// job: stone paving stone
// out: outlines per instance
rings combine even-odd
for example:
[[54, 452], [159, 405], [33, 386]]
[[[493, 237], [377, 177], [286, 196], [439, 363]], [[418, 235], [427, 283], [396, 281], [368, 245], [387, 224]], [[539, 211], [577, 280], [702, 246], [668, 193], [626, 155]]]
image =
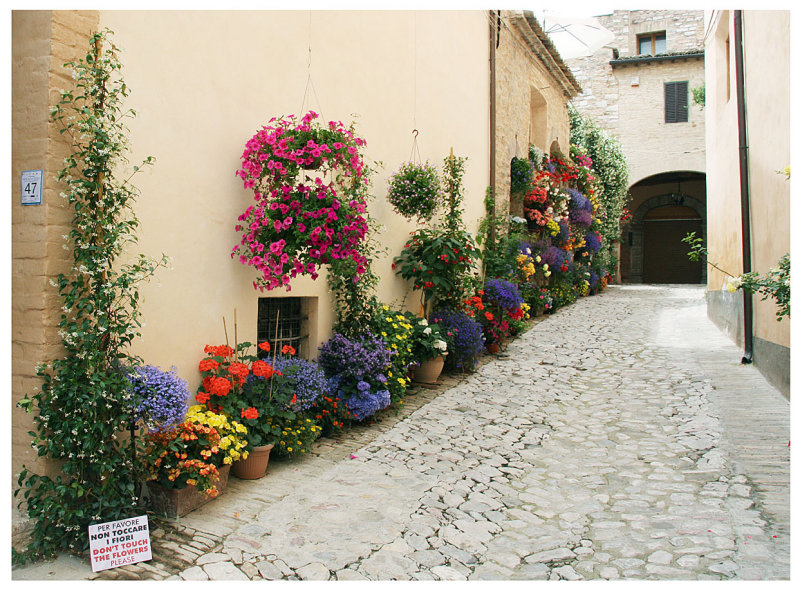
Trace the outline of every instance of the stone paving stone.
[[[141, 573], [154, 578], [205, 574], [211, 579], [304, 579], [313, 573], [337, 579], [621, 579], [789, 579], [789, 406], [753, 368], [738, 364], [741, 353], [706, 319], [702, 288], [686, 286], [620, 286], [537, 320], [531, 329], [509, 344], [502, 356], [487, 357], [472, 375], [444, 376], [436, 388], [418, 388], [395, 417], [391, 411], [334, 439], [318, 441], [311, 455], [298, 462], [271, 461], [268, 476], [251, 482], [232, 479], [227, 493], [181, 520], [180, 526], [156, 531], [176, 561], [158, 563]], [[139, 573], [119, 570], [113, 577], [133, 579]]]

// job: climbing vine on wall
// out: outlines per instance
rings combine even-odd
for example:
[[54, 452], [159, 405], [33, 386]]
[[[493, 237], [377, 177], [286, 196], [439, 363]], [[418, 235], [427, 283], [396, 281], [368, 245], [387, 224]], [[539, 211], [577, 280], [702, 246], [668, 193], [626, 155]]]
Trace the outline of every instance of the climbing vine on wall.
[[[33, 395], [27, 396], [18, 404], [28, 412], [35, 412], [35, 431], [30, 432], [37, 455], [59, 467], [56, 476], [41, 475], [24, 465], [15, 492], [34, 524], [28, 556], [45, 558], [63, 550], [78, 552], [88, 549], [88, 525], [128, 517], [138, 504], [135, 484], [142, 468], [131, 460], [130, 444], [122, 437], [132, 420], [131, 393], [125, 370], [139, 361], [128, 353], [129, 344], [140, 334], [139, 284], [168, 262], [164, 255], [157, 261], [141, 255], [119, 259], [137, 240], [138, 221], [131, 207], [138, 192], [129, 180], [141, 167], [136, 165], [125, 179], [114, 175], [126, 166], [127, 129], [123, 122], [136, 114], [122, 105], [129, 91], [122, 79], [118, 51], [105, 31], [92, 35], [85, 59], [64, 65], [73, 70], [74, 89], [62, 91], [58, 104], [52, 108], [51, 117], [72, 147], [57, 178], [67, 187], [61, 195], [72, 208], [72, 223], [66, 246], [72, 252], [71, 268], [51, 281], [63, 303], [59, 326], [64, 356], [39, 365], [36, 371], [43, 384]], [[147, 157], [142, 164], [151, 165], [152, 157]]]
[[606, 214], [606, 218], [601, 231], [608, 240], [619, 240], [620, 235], [619, 222], [625, 207], [629, 201], [628, 188], [629, 174], [627, 161], [619, 141], [597, 126], [592, 120], [581, 115], [571, 105], [569, 109], [571, 142], [583, 149], [590, 158], [600, 186], [598, 197]]

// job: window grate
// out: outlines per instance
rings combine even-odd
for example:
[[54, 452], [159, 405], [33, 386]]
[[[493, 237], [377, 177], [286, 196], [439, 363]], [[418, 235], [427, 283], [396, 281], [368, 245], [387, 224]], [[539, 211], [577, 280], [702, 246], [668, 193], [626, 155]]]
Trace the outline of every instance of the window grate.
[[[294, 348], [298, 357], [305, 357], [305, 348], [309, 336], [303, 332], [304, 325], [307, 318], [303, 313], [301, 298], [259, 298], [258, 305], [257, 338], [259, 343], [266, 341], [270, 343], [271, 347], [279, 352], [283, 346], [288, 345]], [[267, 353], [259, 350], [259, 357], [270, 357]]]

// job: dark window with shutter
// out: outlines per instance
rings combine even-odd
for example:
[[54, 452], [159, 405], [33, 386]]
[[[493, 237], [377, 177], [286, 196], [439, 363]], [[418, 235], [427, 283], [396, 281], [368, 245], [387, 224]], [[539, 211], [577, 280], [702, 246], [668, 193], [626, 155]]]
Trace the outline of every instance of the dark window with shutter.
[[676, 82], [665, 83], [665, 123], [688, 122], [688, 81]]

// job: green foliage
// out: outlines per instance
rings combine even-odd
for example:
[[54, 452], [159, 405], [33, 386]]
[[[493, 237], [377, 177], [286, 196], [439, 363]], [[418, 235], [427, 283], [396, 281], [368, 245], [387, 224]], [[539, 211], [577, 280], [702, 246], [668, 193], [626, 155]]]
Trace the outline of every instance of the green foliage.
[[58, 474], [52, 478], [23, 467], [18, 481], [28, 513], [34, 523], [28, 554], [32, 557], [47, 557], [66, 549], [77, 553], [88, 549], [88, 525], [131, 516], [139, 502], [135, 485], [143, 475], [143, 465], [131, 462], [131, 450], [120, 435], [133, 423], [129, 384], [121, 368], [140, 362], [128, 353], [128, 347], [139, 334], [139, 284], [168, 262], [164, 256], [158, 262], [141, 255], [126, 264], [117, 261], [135, 242], [138, 223], [131, 206], [138, 191], [125, 180], [120, 182], [113, 174], [124, 163], [127, 140], [124, 119], [135, 114], [121, 109], [128, 90], [121, 78], [116, 47], [108, 41], [109, 30], [93, 35], [86, 59], [65, 65], [73, 69], [76, 88], [62, 92], [59, 102], [51, 111], [53, 121], [61, 125], [60, 132], [71, 138], [72, 150], [57, 178], [67, 187], [63, 195], [74, 211], [69, 238], [72, 244], [72, 268], [52, 281], [64, 304], [59, 326], [65, 357], [38, 366], [37, 373], [42, 380], [42, 389], [18, 403], [28, 412], [38, 409], [35, 432], [30, 432], [38, 455], [59, 465]]
[[790, 316], [790, 257], [788, 253], [781, 257], [777, 266], [772, 268], [765, 274], [750, 272], [736, 276], [722, 269], [708, 259], [708, 250], [703, 244], [703, 240], [691, 232], [681, 240], [689, 245], [690, 250], [687, 254], [691, 261], [702, 261], [729, 277], [728, 289], [731, 293], [740, 289], [752, 294], [758, 293], [762, 294], [762, 301], [771, 298], [775, 299], [778, 309], [776, 315], [778, 322], [785, 316]]
[[423, 307], [427, 314], [431, 304], [441, 307], [459, 307], [471, 286], [470, 277], [473, 272], [477, 249], [470, 234], [464, 230], [447, 231], [443, 232], [439, 229], [423, 228], [414, 232], [399, 256], [394, 259], [396, 273], [407, 280], [412, 280], [414, 289], [423, 291]]
[[701, 86], [693, 88], [691, 90], [693, 96], [693, 100], [695, 104], [699, 105], [702, 110], [705, 106], [705, 89], [706, 91], [705, 82]]
[[456, 233], [464, 228], [463, 219], [463, 177], [465, 170], [466, 157], [457, 157], [452, 155], [444, 159], [443, 174], [444, 203], [445, 209], [444, 228], [450, 233]]
[[581, 147], [592, 160], [592, 167], [596, 173], [600, 188], [597, 194], [606, 217], [600, 229], [602, 234], [608, 242], [620, 239], [619, 221], [629, 200], [628, 191], [628, 165], [619, 141], [600, 128], [590, 119], [582, 117], [571, 105], [569, 111], [571, 135], [571, 143]]
[[[333, 297], [333, 302], [336, 314], [334, 330], [350, 338], [354, 338], [368, 330], [376, 316], [379, 303], [375, 295], [380, 278], [376, 275], [373, 266], [373, 261], [388, 250], [378, 244], [377, 235], [381, 229], [376, 220], [369, 215], [369, 207], [366, 212], [368, 230], [359, 250], [366, 260], [364, 273], [359, 276], [357, 272], [358, 263], [349, 258], [331, 260], [328, 266], [328, 285]], [[369, 191], [368, 179], [374, 171], [371, 167], [365, 166], [362, 179], [347, 190], [367, 205], [374, 197]]]

